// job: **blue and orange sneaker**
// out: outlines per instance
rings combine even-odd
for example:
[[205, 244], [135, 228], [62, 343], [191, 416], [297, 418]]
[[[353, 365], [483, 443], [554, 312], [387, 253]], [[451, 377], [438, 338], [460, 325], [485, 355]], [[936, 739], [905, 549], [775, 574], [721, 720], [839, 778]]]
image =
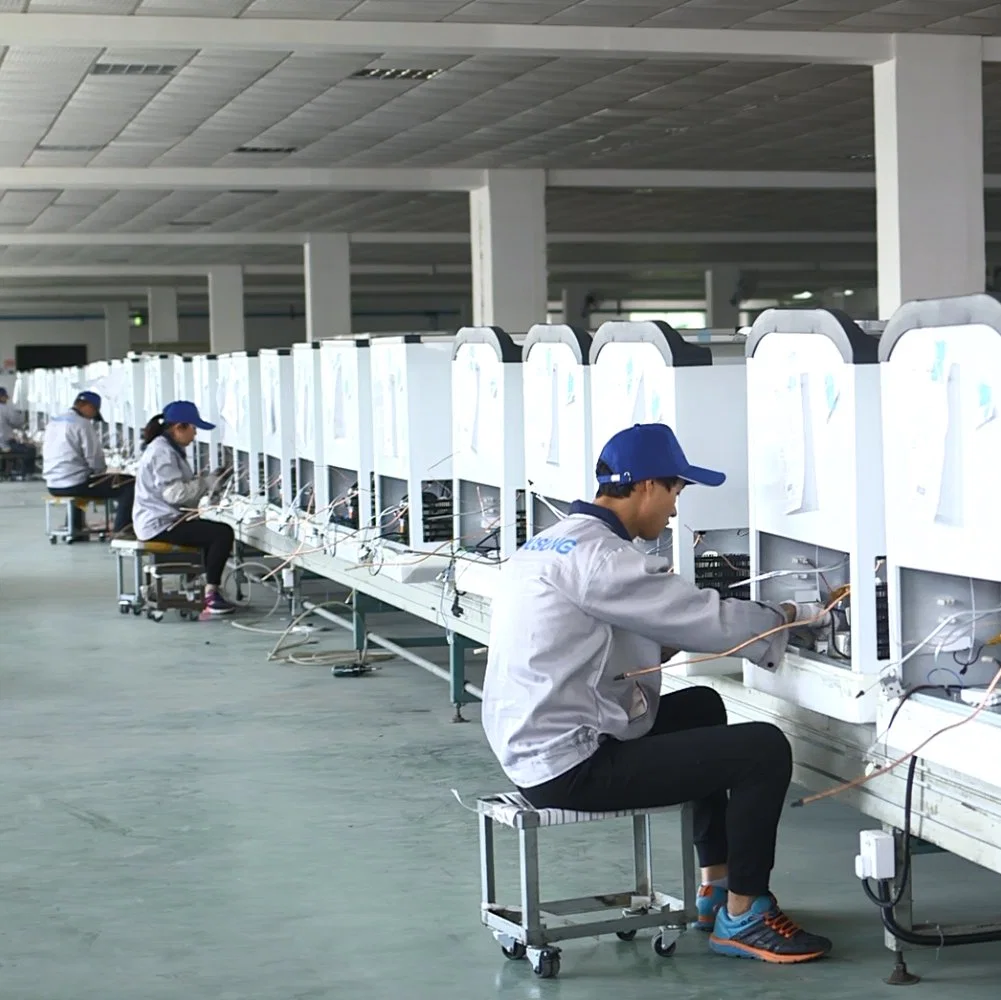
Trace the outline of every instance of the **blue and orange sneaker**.
[[728, 893], [725, 888], [708, 884], [704, 884], [699, 887], [697, 895], [697, 919], [690, 925], [691, 929], [698, 930], [708, 933], [713, 932], [717, 914], [721, 908], [726, 906]]
[[832, 944], [828, 939], [805, 932], [779, 909], [772, 895], [756, 897], [749, 911], [735, 918], [730, 916], [725, 906], [719, 909], [710, 941], [711, 950], [722, 955], [763, 961], [776, 964], [791, 964], [812, 961], [825, 956], [831, 951]]

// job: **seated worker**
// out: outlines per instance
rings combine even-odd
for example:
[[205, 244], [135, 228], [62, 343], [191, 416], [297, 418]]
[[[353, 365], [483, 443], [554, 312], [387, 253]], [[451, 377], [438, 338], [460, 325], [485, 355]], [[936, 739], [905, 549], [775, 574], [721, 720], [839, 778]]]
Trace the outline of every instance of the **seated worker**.
[[211, 493], [220, 480], [220, 472], [195, 475], [186, 459], [186, 449], [195, 439], [198, 428], [209, 430], [215, 427], [202, 419], [195, 404], [187, 401], [176, 401], [168, 404], [162, 413], [152, 418], [142, 433], [145, 446], [138, 466], [134, 507], [134, 527], [137, 538], [142, 541], [158, 541], [199, 548], [203, 551], [207, 584], [203, 613], [211, 615], [231, 614], [235, 608], [220, 593], [223, 572], [233, 550], [234, 534], [228, 524], [187, 517], [203, 497]]
[[[100, 499], [114, 499], [118, 502], [113, 529], [117, 535], [131, 524], [134, 486], [134, 478], [108, 473], [100, 434], [95, 421], [100, 420], [101, 397], [93, 391], [83, 391], [78, 394], [71, 409], [64, 414], [51, 419], [46, 426], [43, 444], [43, 475], [50, 494], [57, 496], [70, 496]], [[73, 533], [79, 537], [86, 537], [83, 513], [73, 506]]]
[[17, 440], [16, 434], [24, 429], [25, 423], [23, 415], [17, 411], [9, 401], [8, 390], [0, 385], [0, 452], [7, 452], [20, 458], [22, 465], [22, 474], [28, 476], [35, 475], [37, 454], [34, 446]]
[[780, 911], [769, 887], [779, 818], [792, 774], [791, 746], [778, 727], [760, 722], [728, 726], [723, 701], [713, 689], [696, 687], [661, 697], [661, 671], [623, 680], [622, 673], [660, 664], [662, 647], [694, 653], [722, 653], [755, 638], [739, 654], [764, 667], [778, 667], [787, 643], [786, 629], [794, 620], [818, 625], [824, 610], [820, 605], [770, 605], [726, 598], [674, 575], [667, 560], [644, 553], [632, 540], [657, 540], [676, 511], [676, 500], [686, 485], [720, 486], [725, 474], [690, 465], [670, 427], [646, 423], [619, 432], [605, 446], [597, 464], [598, 495], [593, 503], [577, 501], [566, 518], [526, 543], [503, 568], [493, 605], [482, 713], [487, 739], [508, 777], [534, 806], [583, 811], [612, 811], [693, 803], [702, 885], [698, 894], [698, 927], [711, 932], [710, 948], [722, 954], [785, 964], [820, 958], [832, 948], [828, 940], [801, 930]]

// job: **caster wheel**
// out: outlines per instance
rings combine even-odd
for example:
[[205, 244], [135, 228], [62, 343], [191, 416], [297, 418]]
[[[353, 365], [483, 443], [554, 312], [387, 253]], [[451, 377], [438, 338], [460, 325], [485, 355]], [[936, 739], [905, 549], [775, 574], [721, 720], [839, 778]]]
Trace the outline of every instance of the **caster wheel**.
[[128, 615], [131, 609], [129, 605], [125, 603], [119, 605], [120, 614], [124, 615]]
[[632, 931], [620, 932], [615, 932], [618, 939], [624, 942], [631, 942], [637, 937], [637, 930], [630, 930]]
[[49, 536], [49, 541], [51, 545], [55, 545], [58, 544], [58, 538], [55, 536]]
[[652, 945], [654, 952], [659, 956], [663, 958], [671, 957], [675, 952], [677, 945], [677, 941], [673, 941], [665, 945], [662, 934], [658, 934], [653, 940]]
[[136, 604], [137, 605], [132, 606], [132, 611], [133, 615], [137, 617], [141, 615], [142, 610], [140, 605]]
[[107, 536], [105, 532], [100, 532], [97, 536], [98, 540], [103, 543], [107, 540]]
[[74, 540], [71, 536], [67, 536], [65, 540], [65, 545], [70, 545], [74, 544]]
[[533, 966], [533, 971], [538, 978], [545, 979], [552, 979], [558, 977], [561, 965], [560, 958], [560, 952], [555, 949], [547, 949], [541, 953]]
[[179, 610], [179, 617], [183, 620], [188, 620], [188, 612], [185, 610]]
[[527, 950], [524, 944], [516, 943], [510, 948], [502, 946], [502, 952], [507, 959], [514, 961], [520, 961], [525, 959], [527, 954]]

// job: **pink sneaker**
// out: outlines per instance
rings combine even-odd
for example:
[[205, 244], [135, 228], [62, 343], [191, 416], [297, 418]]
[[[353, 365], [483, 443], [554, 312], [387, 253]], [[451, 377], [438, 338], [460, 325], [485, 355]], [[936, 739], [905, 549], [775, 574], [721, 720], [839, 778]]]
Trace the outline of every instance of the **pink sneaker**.
[[202, 612], [200, 617], [204, 619], [215, 616], [232, 614], [236, 608], [224, 598], [219, 591], [214, 591], [206, 596]]

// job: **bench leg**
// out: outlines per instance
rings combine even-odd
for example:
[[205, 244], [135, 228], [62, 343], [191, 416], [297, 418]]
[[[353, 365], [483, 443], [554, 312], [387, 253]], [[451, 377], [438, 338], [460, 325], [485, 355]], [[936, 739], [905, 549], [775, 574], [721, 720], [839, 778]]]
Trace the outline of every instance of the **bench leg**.
[[695, 920], [697, 913], [697, 885], [694, 838], [694, 809], [692, 803], [684, 803], [681, 810], [682, 873], [683, 879], [683, 897], [686, 915], [690, 919]]
[[633, 816], [633, 837], [636, 895], [652, 899], [653, 893], [653, 867], [651, 837], [651, 818], [648, 814]]
[[495, 862], [493, 821], [488, 815], [480, 814], [479, 821], [481, 877], [481, 891], [482, 901], [485, 906], [496, 904]]
[[138, 610], [143, 604], [142, 593], [142, 567], [143, 557], [141, 553], [137, 551], [133, 553], [133, 585], [135, 597], [135, 606]]
[[524, 828], [519, 830], [520, 875], [521, 883], [521, 913], [522, 927], [527, 947], [543, 947], [541, 919], [538, 850], [538, 828]]

